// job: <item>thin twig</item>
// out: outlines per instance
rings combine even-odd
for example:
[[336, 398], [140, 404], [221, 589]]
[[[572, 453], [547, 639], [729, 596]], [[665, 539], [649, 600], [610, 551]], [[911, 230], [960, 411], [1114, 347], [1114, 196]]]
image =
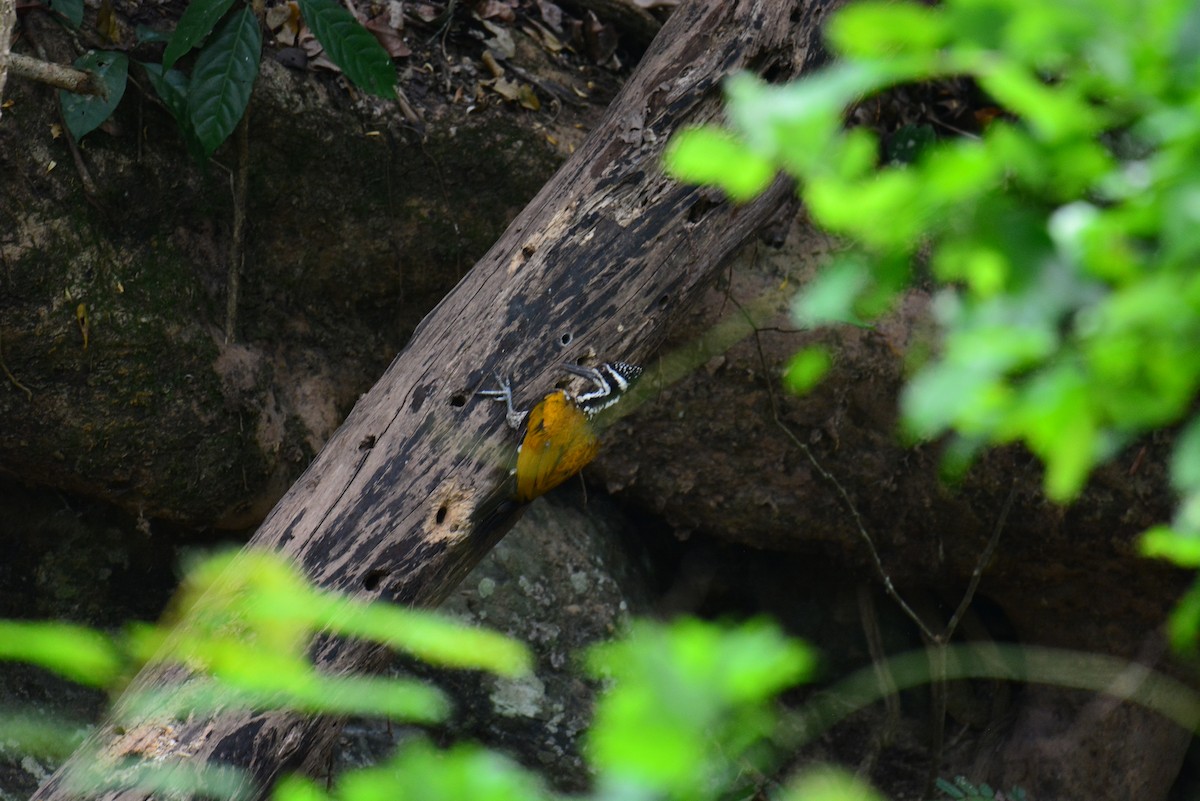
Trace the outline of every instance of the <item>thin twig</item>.
[[857, 531], [866, 544], [878, 574], [887, 593], [928, 639], [936, 641], [938, 637], [904, 599], [895, 587], [883, 564], [880, 556], [870, 535], [867, 531], [855, 504], [839, 481], [821, 465], [807, 445], [799, 440], [777, 416], [776, 422], [790, 439], [805, 455], [823, 479], [834, 487], [841, 497], [852, 516]]
[[931, 714], [932, 719], [930, 768], [926, 780], [923, 797], [930, 797], [938, 777], [944, 748], [947, 687], [947, 650], [954, 633], [974, 598], [983, 574], [995, 551], [1003, 531], [1016, 494], [1015, 482], [1009, 492], [988, 542], [976, 561], [969, 584], [943, 633], [928, 644], [930, 667]]
[[33, 400], [33, 394], [31, 390], [17, 379], [8, 367], [3, 357], [2, 338], [0, 334], [0, 367], [11, 382], [15, 386], [26, 394], [29, 401]]
[[886, 711], [885, 723], [874, 730], [867, 755], [860, 762], [856, 775], [865, 778], [869, 777], [883, 749], [889, 746], [900, 717], [900, 709], [897, 684], [888, 663], [871, 589], [867, 583], [859, 583], [857, 593], [860, 618], [872, 665]]
[[[824, 480], [833, 486], [843, 500], [853, 519], [856, 529], [867, 546], [879, 576], [887, 593], [928, 639], [933, 640], [937, 637], [918, 614], [913, 610], [896, 589], [882, 562], [873, 540], [867, 530], [856, 505], [840, 482], [828, 471], [824, 468], [806, 444], [800, 441], [781, 418], [778, 405], [770, 379], [758, 329], [753, 320], [746, 316], [753, 329], [753, 335], [761, 366], [767, 378], [767, 389], [774, 422], [808, 459], [814, 468]], [[746, 312], [736, 299], [730, 299], [745, 316]]]
[[[976, 562], [968, 585], [954, 613], [941, 633], [936, 634], [898, 592], [887, 573], [877, 549], [854, 502], [840, 482], [820, 463], [812, 452], [782, 421], [762, 346], [758, 325], [734, 298], [730, 298], [751, 325], [761, 366], [767, 379], [767, 389], [774, 422], [802, 453], [803, 452], [819, 475], [836, 489], [850, 513], [855, 526], [866, 545], [886, 592], [920, 631], [926, 641], [930, 672], [931, 711], [930, 768], [923, 797], [928, 797], [932, 792], [940, 767], [944, 742], [948, 644], [975, 596], [983, 574], [994, 555], [1016, 495], [1016, 484], [1011, 487], [988, 542]], [[866, 629], [873, 665], [880, 667], [872, 646], [870, 629]], [[880, 676], [880, 684], [887, 698], [891, 693]]]
[[943, 753], [947, 691], [947, 643], [939, 639], [928, 644], [926, 650], [929, 662], [929, 676], [931, 703], [930, 759], [925, 785], [921, 798], [930, 798], [940, 770]]
[[233, 226], [231, 234], [228, 260], [227, 283], [227, 298], [225, 324], [225, 343], [234, 342], [237, 317], [237, 311], [240, 289], [240, 276], [244, 259], [244, 236], [247, 194], [247, 175], [249, 167], [248, 140], [248, 131], [250, 110], [248, 106], [238, 126], [236, 143], [237, 153], [236, 165], [231, 176], [233, 201]]
[[947, 625], [943, 637], [943, 642], [948, 642], [952, 637], [974, 596], [981, 580], [983, 574], [995, 551], [1005, 526], [1008, 515], [1012, 507], [1016, 493], [1016, 487], [1015, 482], [1010, 490], [996, 522], [991, 536], [987, 544], [977, 560], [968, 587], [955, 611]]
[[[84, 160], [74, 136], [71, 132], [64, 113], [61, 104], [56, 104], [58, 115], [63, 127], [63, 137], [67, 143], [78, 175], [82, 184], [86, 200], [103, 213], [105, 211], [97, 199], [99, 195], [98, 189]], [[50, 64], [45, 50], [41, 43], [33, 34], [32, 30], [27, 30], [26, 35], [43, 63]]]
[[107, 93], [107, 86], [92, 73], [75, 68], [14, 53], [8, 53], [8, 67], [12, 74], [43, 83], [74, 93], [102, 96]]

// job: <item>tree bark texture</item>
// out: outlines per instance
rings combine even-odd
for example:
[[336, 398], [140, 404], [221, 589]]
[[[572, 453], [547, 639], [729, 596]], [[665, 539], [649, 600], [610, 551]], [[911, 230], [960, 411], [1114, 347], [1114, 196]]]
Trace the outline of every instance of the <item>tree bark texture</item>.
[[[508, 471], [517, 441], [498, 404], [475, 396], [500, 374], [511, 375], [520, 407], [528, 408], [561, 380], [564, 361], [644, 360], [661, 340], [666, 322], [699, 293], [724, 258], [792, 201], [791, 185], [781, 180], [756, 201], [736, 207], [705, 190], [679, 184], [662, 174], [660, 156], [673, 130], [719, 117], [722, 78], [741, 69], [787, 79], [820, 59], [819, 24], [836, 0], [694, 0], [675, 11], [597, 129], [519, 216], [481, 261], [425, 319], [406, 347], [261, 526], [249, 547], [277, 550], [298, 562], [317, 586], [413, 606], [437, 604], [516, 520]], [[33, 796], [40, 801], [78, 796], [65, 778], [73, 767], [153, 754], [180, 765], [235, 765], [246, 769], [260, 793], [286, 771], [317, 769], [340, 723], [297, 715], [232, 711], [210, 719], [106, 724]], [[374, 669], [384, 656], [377, 646], [324, 638], [313, 649], [319, 667], [332, 673]], [[162, 669], [142, 674], [133, 686], [158, 687], [190, 679], [180, 671]], [[115, 789], [90, 796], [145, 798], [150, 792]]]

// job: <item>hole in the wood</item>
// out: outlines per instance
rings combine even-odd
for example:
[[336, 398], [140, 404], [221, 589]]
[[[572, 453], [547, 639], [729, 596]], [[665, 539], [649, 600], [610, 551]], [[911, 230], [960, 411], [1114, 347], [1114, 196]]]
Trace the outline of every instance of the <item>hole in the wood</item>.
[[437, 511], [435, 516], [435, 520], [438, 525], [442, 524], [445, 520], [448, 513], [448, 509], [446, 505], [442, 505]]
[[451, 396], [450, 400], [450, 404], [452, 407], [461, 408], [466, 404], [467, 398], [466, 394], [459, 392]]
[[784, 70], [782, 65], [777, 63], [773, 63], [765, 70], [761, 72], [762, 78], [766, 83], [778, 83], [784, 78]]
[[570, 344], [573, 340], [573, 333], [568, 331], [563, 333], [560, 337], [560, 341], [561, 345], [566, 346]]
[[389, 572], [385, 570], [371, 570], [363, 580], [364, 588], [369, 591], [374, 591], [378, 589]]
[[694, 224], [698, 223], [716, 204], [707, 198], [701, 197], [696, 200], [688, 211], [687, 219], [689, 223]]
[[657, 304], [659, 308], [665, 308], [670, 301], [670, 297], [668, 293], [665, 293], [658, 299]]

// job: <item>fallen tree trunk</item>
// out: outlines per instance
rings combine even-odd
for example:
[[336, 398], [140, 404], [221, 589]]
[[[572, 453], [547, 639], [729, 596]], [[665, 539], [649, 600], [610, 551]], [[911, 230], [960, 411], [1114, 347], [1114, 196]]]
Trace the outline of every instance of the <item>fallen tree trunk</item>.
[[[655, 348], [671, 315], [692, 299], [726, 257], [792, 200], [791, 186], [781, 179], [763, 197], [736, 207], [701, 189], [680, 185], [661, 174], [661, 152], [674, 129], [714, 119], [720, 114], [720, 81], [732, 72], [749, 69], [785, 80], [819, 57], [819, 22], [836, 0], [694, 0], [675, 11], [595, 132], [510, 226], [502, 238], [423, 322], [410, 342], [261, 526], [249, 547], [279, 551], [296, 560], [319, 587], [419, 606], [437, 604], [516, 520], [507, 471], [515, 441], [495, 404], [474, 397], [497, 373], [512, 374], [520, 403], [526, 407], [554, 386], [562, 363], [582, 359], [640, 361]], [[72, 769], [144, 754], [192, 765], [234, 765], [246, 769], [260, 794], [285, 771], [317, 769], [341, 723], [286, 713], [233, 711], [209, 719], [178, 721], [146, 719], [134, 727], [103, 724], [86, 743], [33, 797], [42, 801], [77, 796], [66, 779]], [[378, 647], [329, 639], [315, 647], [319, 667], [333, 673], [377, 669], [384, 655]], [[190, 680], [181, 670], [161, 670], [140, 676], [134, 687], [161, 687]], [[90, 796], [146, 798], [148, 791], [113, 789]]]

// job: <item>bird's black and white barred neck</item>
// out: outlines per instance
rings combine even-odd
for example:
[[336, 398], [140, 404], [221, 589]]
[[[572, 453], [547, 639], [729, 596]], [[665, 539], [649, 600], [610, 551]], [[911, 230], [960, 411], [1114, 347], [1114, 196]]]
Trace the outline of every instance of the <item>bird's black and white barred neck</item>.
[[618, 361], [601, 364], [597, 367], [582, 367], [568, 364], [563, 366], [570, 372], [593, 382], [594, 388], [572, 397], [576, 404], [590, 417], [615, 404], [642, 374], [643, 370], [640, 366]]

